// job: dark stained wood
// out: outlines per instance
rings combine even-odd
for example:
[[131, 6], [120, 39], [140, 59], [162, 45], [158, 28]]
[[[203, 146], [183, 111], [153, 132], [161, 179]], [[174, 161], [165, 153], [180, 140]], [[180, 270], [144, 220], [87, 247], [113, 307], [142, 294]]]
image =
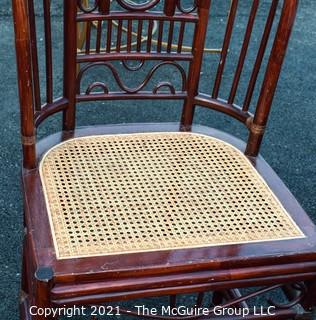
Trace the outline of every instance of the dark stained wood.
[[220, 58], [217, 70], [216, 78], [215, 81], [212, 94], [212, 98], [218, 98], [221, 82], [225, 66], [227, 56], [231, 39], [234, 23], [238, 6], [238, 0], [232, 0], [226, 29]]
[[50, 7], [51, 1], [49, 0], [45, 0], [43, 1], [44, 19], [45, 49], [46, 67], [46, 99], [47, 103], [52, 103], [53, 99], [53, 69], [52, 46], [52, 39], [51, 20], [51, 16]]
[[28, 0], [28, 10], [30, 29], [31, 52], [32, 60], [32, 69], [33, 87], [35, 111], [40, 111], [41, 109], [41, 93], [40, 88], [39, 71], [38, 62], [37, 39], [37, 35], [35, 17], [33, 0]]
[[264, 31], [262, 37], [258, 52], [253, 70], [251, 76], [243, 105], [243, 110], [246, 111], [249, 109], [250, 104], [255, 86], [259, 73], [262, 62], [266, 49], [274, 20], [279, 1], [277, 0], [273, 0], [271, 4], [270, 10], [267, 19]]
[[76, 22], [75, 23], [77, 8], [76, 2], [72, 1], [64, 1], [64, 83], [63, 87], [64, 91], [63, 93], [64, 97], [68, 100], [68, 106], [64, 111], [63, 126], [63, 130], [73, 130], [75, 127], [75, 100], [76, 80], [77, 64], [76, 66], [77, 44], [76, 37], [77, 33]]
[[[248, 111], [259, 72], [272, 28], [278, 1], [273, 0], [267, 20], [243, 106], [237, 106], [234, 102], [245, 61], [259, 1], [253, 1], [228, 100], [223, 99], [218, 96], [237, 10], [238, 1], [233, 0], [226, 27], [223, 46], [212, 96], [198, 91], [207, 25], [210, 9], [211, 0], [197, 0], [192, 9], [184, 9], [179, 1], [165, 1], [162, 12], [152, 12], [160, 0], [154, 0], [134, 6], [123, 0], [116, 0], [121, 9], [113, 12], [109, 0], [98, 0], [93, 9], [85, 8], [80, 1], [64, 1], [64, 61], [63, 94], [53, 102], [53, 69], [51, 51], [49, 1], [45, 1], [46, 58], [48, 62], [45, 75], [48, 79], [47, 100], [40, 108], [36, 32], [32, 0], [13, 0], [21, 114], [21, 127], [23, 147], [23, 165], [22, 178], [23, 186], [25, 235], [23, 245], [23, 257], [22, 288], [25, 293], [21, 299], [21, 319], [31, 319], [27, 309], [30, 304], [36, 304], [41, 307], [100, 303], [152, 296], [170, 295], [170, 306], [175, 306], [177, 301], [176, 294], [198, 292], [197, 305], [202, 305], [205, 290], [215, 290], [218, 301], [235, 301], [236, 305], [246, 307], [246, 303], [237, 288], [264, 286], [262, 293], [287, 284], [286, 295], [296, 298], [288, 289], [290, 284], [296, 282], [305, 282], [307, 293], [311, 297], [315, 290], [316, 276], [316, 229], [310, 219], [281, 180], [258, 153], [269, 113], [297, 8], [298, 0], [285, 0], [257, 106], [254, 115]], [[174, 131], [191, 131], [215, 137], [231, 144], [246, 154], [254, 167], [267, 183], [281, 203], [305, 234], [305, 238], [291, 240], [236, 244], [208, 247], [93, 257], [87, 258], [57, 260], [54, 248], [38, 165], [43, 154], [58, 143], [76, 137], [103, 134]], [[179, 99], [184, 101], [181, 123], [168, 124], [137, 124], [98, 126], [75, 129], [75, 115], [76, 103], [83, 101], [114, 100], [125, 100], [130, 99]], [[132, 88], [125, 86], [111, 62], [116, 60], [123, 61], [123, 65], [128, 69], [127, 61], [133, 60], [142, 62], [133, 72], [140, 70], [146, 61], [158, 62], [155, 68], [165, 65], [173, 66], [178, 70], [183, 82], [181, 89], [171, 87], [170, 92], [159, 93], [159, 83], [150, 91], [142, 91], [155, 71], [148, 74], [140, 87]], [[247, 143], [225, 133], [207, 127], [192, 125], [195, 106], [200, 106], [221, 112], [238, 120], [249, 129], [250, 135]], [[87, 88], [80, 88], [83, 73], [87, 70], [92, 71], [92, 66], [103, 66], [113, 75], [122, 91], [114, 92], [109, 90], [91, 94], [92, 89], [103, 83], [94, 82]], [[64, 112], [63, 131], [47, 137], [35, 143], [35, 128], [56, 112]], [[77, 53], [76, 34], [76, 23], [87, 23], [85, 53]], [[194, 26], [193, 48], [191, 53], [182, 52], [186, 26]], [[278, 311], [273, 320], [297, 316], [295, 309], [287, 308]], [[154, 22], [158, 20], [157, 47], [153, 45], [152, 33]], [[304, 297], [303, 304], [306, 310], [316, 303], [315, 299]], [[138, 27], [136, 46], [132, 47], [132, 26]], [[97, 21], [96, 42], [91, 34], [93, 21]], [[116, 38], [112, 32], [112, 21], [119, 21]], [[123, 26], [127, 26], [127, 43], [122, 43]], [[148, 33], [148, 38], [142, 52], [142, 38], [144, 33]], [[181, 63], [188, 63], [189, 71], [182, 70]], [[166, 32], [167, 48], [161, 47]], [[178, 39], [174, 41], [176, 28], [180, 28]], [[253, 313], [247, 319], [259, 319]], [[103, 37], [106, 48], [101, 47]]]
[[181, 22], [179, 33], [178, 45], [177, 52], [177, 53], [181, 53], [182, 51], [182, 47], [184, 35], [185, 27], [185, 23], [183, 22]]
[[161, 51], [162, 46], [163, 30], [163, 21], [159, 21], [158, 33], [157, 48], [157, 52], [160, 53]]
[[[78, 14], [76, 20], [78, 22], [90, 21], [109, 20], [131, 20], [142, 19], [148, 21], [152, 20], [157, 21], [185, 21], [193, 23], [197, 23], [199, 19], [196, 15], [184, 14], [176, 14], [172, 16], [165, 16], [159, 13], [153, 12], [144, 12], [140, 13], [126, 12], [114, 12], [109, 15], [105, 15], [97, 13], [92, 13]], [[209, 1], [210, 0], [198, 0], [202, 2], [205, 1]], [[201, 5], [198, 7], [202, 7]]]
[[97, 28], [96, 45], [96, 53], [100, 53], [101, 45], [102, 29], [102, 23], [103, 22], [99, 21], [97, 23]]
[[121, 50], [121, 44], [122, 34], [123, 20], [119, 20], [118, 23], [117, 33], [116, 48], [116, 52], [120, 52]]
[[90, 20], [88, 23], [87, 21], [86, 33], [86, 37], [85, 50], [85, 54], [90, 54], [90, 47], [91, 35], [91, 31], [92, 23]]
[[232, 104], [234, 101], [236, 94], [242, 71], [249, 45], [255, 20], [255, 19], [259, 4], [259, 0], [254, 0], [253, 3], [250, 14], [242, 47], [240, 54], [238, 63], [233, 82], [232, 86], [228, 100], [228, 104]]
[[[295, 18], [295, 14], [297, 10], [298, 2], [293, 0], [289, 6], [284, 2], [280, 20], [276, 36], [270, 56], [259, 98], [253, 122], [253, 125], [258, 128], [265, 128], [268, 118], [274, 95], [285, 55]], [[259, 152], [260, 147], [264, 133], [264, 131], [259, 132], [250, 130], [250, 133], [247, 146], [245, 153], [251, 156], [256, 156]]]
[[172, 21], [170, 21], [169, 30], [168, 38], [167, 51], [169, 53], [171, 52], [171, 48], [173, 39], [174, 26], [174, 22]]
[[247, 119], [252, 118], [253, 115], [251, 113], [243, 111], [239, 106], [235, 105], [228, 104], [225, 100], [219, 99], [214, 99], [210, 96], [205, 94], [200, 94], [195, 97], [194, 102], [196, 105], [212, 109], [229, 115], [243, 123], [247, 123]]
[[200, 76], [203, 53], [206, 36], [207, 27], [209, 14], [210, 1], [204, 0], [199, 1], [198, 11], [199, 21], [195, 28], [195, 32], [194, 37], [192, 55], [193, 53], [194, 58], [193, 62], [190, 64], [188, 80], [187, 82], [188, 92], [187, 97], [184, 103], [181, 119], [181, 129], [186, 131], [190, 130], [193, 120], [195, 106], [194, 105], [194, 97], [197, 96]]
[[147, 52], [150, 53], [151, 51], [153, 30], [153, 26], [154, 22], [152, 20], [148, 22], [147, 40]]
[[143, 27], [143, 20], [139, 19], [141, 20], [138, 20], [138, 24], [137, 39], [137, 52], [140, 52], [141, 50], [142, 37]]
[[104, 15], [109, 14], [110, 6], [110, 0], [99, 0], [99, 9], [100, 13], [104, 14], [106, 14]]
[[17, 61], [17, 70], [19, 81], [18, 83], [19, 89], [21, 124], [22, 146], [23, 150], [23, 167], [30, 169], [35, 167], [35, 131], [33, 115], [34, 109], [33, 99], [32, 76], [30, 44], [30, 27], [27, 18], [27, 5], [25, 0], [13, 1], [13, 11], [15, 34], [15, 38]]
[[[136, 263], [141, 263], [143, 273], [145, 267], [152, 269], [157, 263], [168, 264], [170, 268], [175, 264], [179, 269], [179, 264], [183, 263], [190, 268], [195, 268], [192, 264], [192, 260], [201, 265], [197, 268], [199, 268], [203, 265], [212, 269], [221, 268], [230, 268], [232, 265], [241, 267], [259, 265], [267, 261], [271, 275], [272, 273], [271, 264], [278, 264], [275, 255], [267, 256], [268, 253], [278, 255], [278, 259], [284, 263], [297, 261], [297, 255], [301, 255], [304, 261], [303, 255], [308, 261], [312, 256], [306, 255], [310, 248], [310, 243], [315, 241], [315, 228], [306, 214], [282, 182], [262, 158], [258, 157], [253, 163], [261, 176], [263, 176], [282, 204], [309, 237], [309, 239], [300, 239], [291, 241], [291, 247], [288, 241], [274, 241], [267, 243], [255, 244], [257, 243], [225, 246], [219, 248], [199, 249], [191, 249], [189, 255], [187, 250], [179, 250], [175, 255], [171, 252], [133, 254], [125, 255], [129, 258], [124, 261], [124, 268], [131, 270], [134, 275], [136, 272], [136, 265], [127, 266], [128, 261], [132, 261], [134, 255]], [[178, 124], [143, 124], [90, 127], [76, 130], [72, 136], [76, 137], [100, 134], [111, 134], [136, 132], [167, 131], [173, 132], [178, 130]], [[241, 150], [245, 150], [245, 144], [240, 140], [220, 131], [200, 126], [193, 126], [192, 131], [212, 136], [228, 142]], [[38, 158], [50, 148], [63, 140], [66, 137], [60, 134], [56, 134], [42, 141], [38, 146]], [[34, 194], [37, 194], [36, 201], [42, 193], [38, 176], [36, 172], [29, 174], [24, 178], [33, 180], [32, 185], [37, 179], [38, 191], [33, 190], [30, 193], [34, 199]], [[93, 259], [95, 266], [99, 265], [103, 265], [103, 272], [106, 272], [104, 262], [97, 263], [97, 261], [104, 261], [104, 258], [97, 257]], [[110, 261], [111, 257], [106, 257], [110, 268], [114, 267], [117, 272], [117, 270]], [[75, 261], [71, 261], [69, 264], [74, 271]], [[292, 258], [293, 248], [297, 248], [298, 251]], [[32, 211], [36, 211], [37, 204], [35, 202], [32, 207]], [[67, 264], [67, 260], [62, 260], [58, 262], [62, 264]], [[159, 266], [159, 272], [164, 272], [163, 268]], [[152, 262], [155, 256], [156, 254], [157, 261]], [[47, 231], [42, 234], [47, 238]], [[245, 261], [238, 261], [243, 257]], [[116, 259], [118, 264], [122, 263]], [[185, 266], [183, 270], [188, 270]]]
[[[111, 61], [120, 60], [120, 61], [125, 60], [160, 60], [183, 61], [189, 61], [193, 60], [193, 55], [189, 53], [184, 54], [170, 53], [150, 53], [150, 54], [143, 52], [138, 53], [132, 52], [127, 54], [122, 52], [116, 53], [112, 52], [114, 53], [104, 54], [100, 53], [100, 54], [89, 55], [79, 54], [76, 59], [78, 63], [89, 62], [95, 62], [107, 60]], [[136, 49], [140, 52], [140, 47]]]
[[168, 0], [170, 1], [165, 1], [164, 9], [164, 13], [168, 16], [173, 16], [175, 13], [176, 8], [177, 0]]
[[130, 52], [131, 51], [132, 35], [132, 25], [133, 21], [131, 20], [128, 21], [127, 37], [127, 52]]

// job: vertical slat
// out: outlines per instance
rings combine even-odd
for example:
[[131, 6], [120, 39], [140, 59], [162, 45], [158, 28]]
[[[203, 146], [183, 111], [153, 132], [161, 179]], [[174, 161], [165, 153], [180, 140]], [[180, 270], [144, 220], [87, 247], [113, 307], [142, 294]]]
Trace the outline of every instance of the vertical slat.
[[218, 66], [216, 77], [212, 94], [212, 98], [217, 98], [218, 96], [222, 78], [223, 73], [225, 66], [228, 51], [230, 43], [232, 33], [235, 19], [238, 5], [238, 0], [232, 0], [232, 1], [228, 18], [227, 23], [227, 25], [224, 38], [220, 59]]
[[181, 124], [180, 129], [183, 131], [190, 131], [191, 129], [195, 107], [194, 102], [194, 97], [197, 95], [198, 91], [199, 82], [204, 48], [209, 14], [210, 0], [198, 0], [198, 12], [199, 20], [195, 28], [192, 53], [193, 55], [193, 60], [190, 64], [188, 75], [187, 84], [187, 97], [184, 103], [181, 119]]
[[85, 50], [85, 54], [89, 54], [90, 52], [91, 35], [91, 30], [92, 22], [90, 21], [87, 22], [86, 35]]
[[46, 69], [46, 99], [48, 103], [52, 103], [53, 101], [53, 72], [52, 53], [51, 22], [50, 1], [51, 0], [44, 0], [43, 4], [44, 14], [44, 19], [45, 41], [45, 47]]
[[147, 52], [151, 52], [152, 39], [153, 27], [153, 22], [151, 19], [148, 23], [148, 28], [147, 43]]
[[279, 1], [277, 0], [273, 0], [270, 9], [268, 16], [263, 34], [258, 52], [253, 70], [251, 76], [248, 86], [245, 98], [243, 105], [243, 111], [248, 111], [249, 109], [255, 86], [259, 73], [262, 62], [266, 49], [270, 35], [274, 20]]
[[165, 1], [164, 10], [165, 15], [168, 16], [173, 16], [175, 14], [176, 6], [178, 0], [167, 0], [169, 1]]
[[100, 53], [101, 46], [102, 30], [102, 21], [98, 21], [97, 24], [97, 28], [96, 45], [96, 52], [99, 53]]
[[15, 34], [15, 43], [16, 49], [18, 81], [20, 105], [21, 133], [22, 137], [23, 159], [23, 167], [29, 169], [35, 168], [36, 164], [35, 137], [33, 110], [33, 101], [32, 74], [31, 63], [30, 40], [30, 30], [28, 21], [27, 6], [26, 0], [13, 0], [12, 2]]
[[157, 46], [157, 52], [160, 53], [161, 51], [162, 46], [163, 32], [163, 23], [164, 23], [163, 21], [159, 21], [158, 33]]
[[168, 37], [167, 52], [170, 53], [172, 48], [173, 37], [174, 29], [174, 21], [170, 21], [169, 32]]
[[64, 113], [63, 126], [63, 130], [74, 130], [75, 126], [75, 107], [76, 101], [75, 97], [76, 93], [76, 71], [77, 66], [76, 62], [77, 48], [77, 39], [76, 35], [77, 27], [76, 22], [77, 6], [75, 1], [64, 1], [64, 96], [68, 101], [68, 105]]
[[205, 296], [204, 292], [199, 292], [197, 296], [196, 304], [196, 308], [197, 306], [198, 308], [202, 306], [204, 297], [204, 294]]
[[230, 93], [228, 100], [228, 103], [231, 104], [233, 103], [235, 98], [238, 86], [243, 68], [248, 49], [250, 40], [252, 33], [253, 28], [255, 19], [259, 4], [259, 0], [253, 0], [253, 2], [247, 26], [241, 50], [238, 63], [233, 81], [232, 87]]
[[116, 51], [119, 52], [120, 52], [121, 45], [122, 33], [122, 29], [123, 21], [121, 20], [120, 19], [118, 23], [117, 34], [117, 38]]
[[143, 24], [143, 20], [139, 20], [138, 22], [137, 39], [137, 52], [140, 52], [141, 50], [142, 38]]
[[36, 25], [35, 18], [34, 5], [33, 0], [28, 0], [28, 7], [30, 30], [31, 51], [32, 63], [33, 88], [34, 100], [34, 105], [35, 111], [40, 111], [41, 109], [40, 83], [39, 78], [38, 56], [37, 45]]
[[298, 0], [284, 0], [281, 16], [272, 49], [270, 55], [267, 68], [265, 74], [253, 121], [250, 123], [249, 127], [250, 133], [245, 153], [249, 156], [253, 156], [254, 157], [258, 155], [264, 132], [265, 127], [267, 122], [277, 84], [288, 44], [289, 39], [295, 19], [298, 4]]
[[184, 36], [185, 26], [185, 22], [181, 22], [179, 32], [178, 45], [177, 49], [177, 53], [181, 53], [182, 51], [183, 40]]
[[[228, 301], [230, 300], [237, 299], [241, 298], [242, 296], [242, 292], [241, 294], [240, 290], [235, 288], [236, 289], [231, 289], [223, 291], [223, 294]], [[241, 308], [248, 309], [249, 309], [249, 306], [247, 302], [246, 301], [242, 301], [239, 303], [235, 305], [239, 307]]]
[[169, 304], [171, 308], [171, 309], [176, 308], [176, 302], [177, 296], [175, 295], [170, 295], [169, 298]]
[[109, 14], [110, 8], [110, 2], [112, 1], [108, 0], [99, 0], [99, 12], [106, 15]]
[[127, 36], [127, 52], [131, 52], [131, 48], [132, 36], [132, 20], [128, 20]]
[[106, 52], [109, 53], [111, 52], [112, 35], [112, 20], [110, 20], [112, 19], [108, 20], [107, 25], [107, 37]]

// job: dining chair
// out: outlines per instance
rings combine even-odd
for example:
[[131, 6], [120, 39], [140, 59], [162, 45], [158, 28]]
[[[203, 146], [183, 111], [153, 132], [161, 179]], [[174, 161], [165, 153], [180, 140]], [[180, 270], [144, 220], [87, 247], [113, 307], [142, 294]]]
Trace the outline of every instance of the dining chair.
[[[244, 1], [219, 1], [231, 5], [227, 19], [221, 19], [221, 47], [215, 67], [203, 67], [205, 42], [220, 34], [211, 24], [217, 20], [211, 15], [217, 0], [191, 0], [192, 7], [187, 7], [188, 1], [180, 0], [159, 1], [99, 0], [64, 0], [57, 4], [57, 9], [63, 12], [62, 76], [56, 77], [54, 16], [50, 6], [55, 2], [48, 0], [34, 4], [32, 0], [13, 0], [23, 159], [22, 176], [24, 211], [23, 263], [20, 305], [20, 319], [39, 319], [58, 318], [52, 315], [46, 317], [40, 310], [79, 306], [116, 307], [123, 301], [169, 296], [169, 308], [176, 308], [183, 294], [190, 294], [196, 298], [195, 308], [206, 307], [209, 314], [181, 315], [175, 311], [170, 317], [162, 314], [150, 315], [135, 309], [119, 308], [119, 313], [153, 319], [216, 319], [216, 307], [227, 308], [238, 307], [249, 311], [246, 317], [222, 315], [221, 319], [312, 319], [316, 296], [316, 239], [315, 226], [284, 184], [259, 153], [281, 69], [298, 6], [298, 0]], [[121, 100], [132, 101], [181, 104], [182, 112], [177, 123], [145, 123], [76, 127], [76, 113], [78, 104], [85, 102], [103, 105]], [[194, 115], [199, 107], [216, 111], [239, 122], [250, 134], [245, 142], [228, 133], [194, 123]], [[37, 139], [37, 130], [49, 117], [62, 114], [62, 127], [55, 133]], [[240, 5], [247, 15], [242, 24], [242, 40], [232, 47]], [[260, 315], [250, 301], [259, 296], [264, 302]], [[82, 49], [78, 50], [78, 28], [85, 31]], [[227, 74], [227, 61], [232, 53], [238, 58]], [[135, 85], [145, 69], [145, 80]], [[265, 25], [256, 26], [258, 14]], [[39, 36], [41, 22], [45, 36]], [[250, 71], [248, 79], [243, 75], [246, 69]], [[182, 50], [183, 46], [191, 46], [192, 50]], [[251, 53], [254, 58], [251, 63], [247, 59]], [[205, 71], [212, 75], [205, 79]], [[134, 87], [126, 83], [132, 79]], [[45, 57], [44, 67], [39, 63]]]

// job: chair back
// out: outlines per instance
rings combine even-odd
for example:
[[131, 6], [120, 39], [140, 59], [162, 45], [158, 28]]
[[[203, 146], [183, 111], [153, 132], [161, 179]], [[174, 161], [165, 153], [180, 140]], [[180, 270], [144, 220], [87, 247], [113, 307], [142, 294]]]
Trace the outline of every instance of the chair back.
[[[146, 1], [116, 0], [63, 0], [63, 69], [62, 84], [63, 92], [56, 97], [56, 86], [53, 50], [54, 46], [53, 19], [51, 8], [53, 1], [43, 0], [42, 11], [44, 31], [45, 79], [45, 97], [42, 96], [42, 73], [39, 65], [38, 20], [33, 0], [13, 0], [20, 102], [21, 110], [21, 125], [24, 167], [30, 169], [36, 167], [36, 129], [46, 118], [58, 112], [63, 112], [63, 130], [70, 131], [75, 130], [76, 104], [80, 102], [101, 100], [158, 99], [183, 100], [183, 110], [179, 121], [181, 130], [190, 131], [196, 106], [213, 109], [229, 115], [245, 124], [249, 131], [249, 137], [245, 153], [249, 156], [257, 156], [260, 147], [296, 12], [298, 0], [271, 0], [269, 9], [266, 14], [266, 21], [262, 29], [255, 60], [251, 65], [248, 84], [243, 90], [244, 98], [240, 106], [235, 103], [236, 97], [247, 61], [247, 56], [253, 37], [253, 32], [261, 1], [253, 0], [249, 6], [249, 12], [239, 49], [231, 48], [238, 8], [243, 0], [229, 0], [230, 8], [225, 24], [216, 69], [206, 67], [213, 81], [208, 92], [204, 93], [200, 90], [200, 82], [204, 50], [206, 41], [212, 34], [212, 5], [217, 0], [191, 0], [192, 6], [187, 8], [185, 0], [150, 0]], [[231, 84], [230, 88], [224, 95], [222, 91], [224, 70], [231, 49], [238, 53], [235, 68], [230, 72]], [[142, 82], [134, 86], [127, 85], [124, 80], [124, 68], [129, 72], [139, 72], [147, 63], [151, 66]], [[265, 71], [259, 93], [253, 112], [249, 112], [260, 71]], [[152, 84], [157, 74], [162, 68], [166, 70], [162, 79]], [[272, 37], [271, 49], [264, 68], [265, 55]], [[114, 90], [108, 81], [109, 77], [117, 84]], [[101, 71], [106, 81], [97, 79]], [[280, 17], [273, 33], [276, 16]], [[282, 4], [279, 15], [277, 14], [280, 2]], [[177, 84], [173, 83], [177, 77]]]

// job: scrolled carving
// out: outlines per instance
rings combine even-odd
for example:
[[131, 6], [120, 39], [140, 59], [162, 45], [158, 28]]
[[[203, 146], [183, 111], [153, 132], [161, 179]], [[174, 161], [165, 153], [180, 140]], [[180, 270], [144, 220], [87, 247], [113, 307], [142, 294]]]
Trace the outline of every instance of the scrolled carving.
[[[90, 69], [97, 67], [104, 67], [109, 70], [110, 70], [117, 84], [122, 91], [129, 94], [136, 94], [140, 92], [149, 82], [158, 69], [164, 66], [169, 65], [173, 66], [177, 69], [181, 76], [182, 82], [181, 90], [183, 93], [186, 89], [186, 75], [185, 71], [182, 66], [177, 63], [173, 61], [165, 61], [159, 63], [150, 69], [147, 75], [141, 84], [136, 87], [132, 88], [125, 85], [120, 77], [118, 72], [116, 68], [111, 63], [107, 62], [97, 62], [88, 64], [82, 68], [78, 74], [77, 81], [77, 94], [80, 94], [80, 90], [82, 78], [85, 73]], [[92, 90], [97, 87], [101, 87], [106, 95], [109, 91], [107, 87], [104, 83], [100, 82], [95, 82], [88, 87], [85, 94], [91, 94]], [[158, 93], [158, 90], [163, 87], [168, 87], [173, 95], [177, 92], [174, 87], [170, 82], [161, 82], [153, 89], [153, 93]]]
[[128, 0], [117, 0], [117, 3], [123, 8], [130, 11], [139, 11], [141, 12], [149, 10], [156, 6], [160, 1], [161, 0], [151, 0], [145, 1], [139, 4], [136, 3]]
[[89, 6], [89, 1], [79, 0], [77, 0], [77, 5], [80, 10], [84, 13], [90, 13], [94, 11], [98, 8], [99, 4], [99, 0], [94, 0], [94, 4], [91, 6]]
[[134, 66], [130, 66], [128, 63], [128, 61], [124, 60], [123, 59], [122, 64], [127, 70], [132, 71], [138, 71], [144, 66], [144, 62], [146, 61], [142, 60], [141, 60], [138, 65]]
[[154, 87], [153, 92], [155, 94], [157, 94], [160, 89], [165, 87], [170, 89], [170, 93], [175, 94], [176, 92], [175, 87], [169, 82], [161, 82], [159, 83]]
[[197, 4], [196, 0], [194, 0], [192, 6], [188, 8], [184, 8], [182, 4], [182, 1], [180, 0], [177, 3], [177, 7], [179, 11], [185, 14], [188, 14], [194, 12], [197, 8]]
[[90, 84], [87, 89], [85, 93], [87, 95], [93, 94], [93, 90], [96, 88], [101, 88], [104, 94], [108, 94], [109, 92], [108, 87], [104, 84], [106, 83], [100, 82], [95, 82], [91, 84]]

